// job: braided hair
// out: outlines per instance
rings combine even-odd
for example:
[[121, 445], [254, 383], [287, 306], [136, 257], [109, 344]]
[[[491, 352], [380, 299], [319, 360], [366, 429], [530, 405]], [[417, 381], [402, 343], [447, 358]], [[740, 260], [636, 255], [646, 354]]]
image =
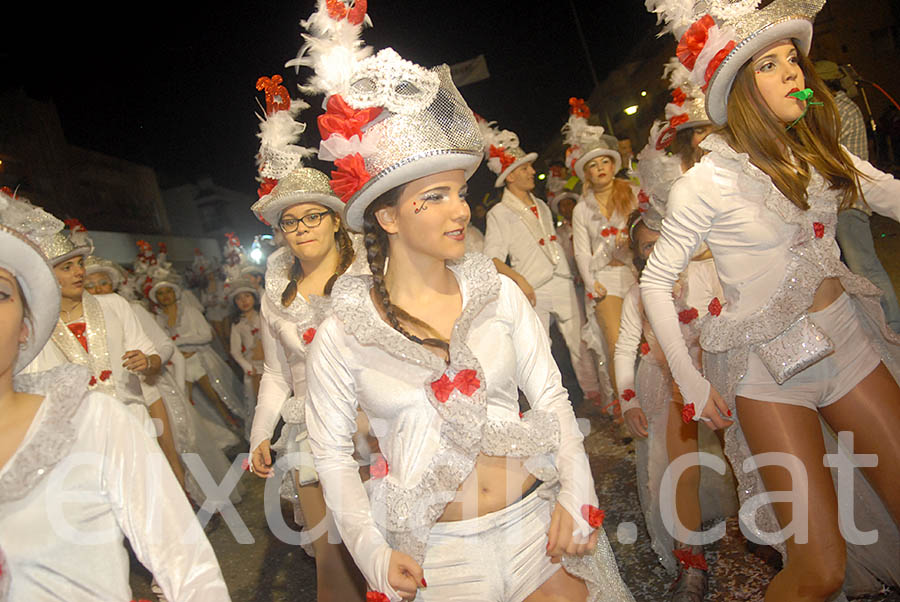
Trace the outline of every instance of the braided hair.
[[[375, 213], [383, 208], [396, 206], [404, 188], [400, 186], [383, 194], [367, 207], [364, 214], [364, 240], [368, 263], [373, 277], [373, 297], [393, 328], [412, 341], [423, 345], [435, 347], [449, 354], [449, 345], [434, 328], [392, 303], [385, 282], [385, 268], [389, 246], [388, 236], [377, 220]], [[412, 334], [404, 328], [403, 323], [414, 326], [434, 336], [422, 339]]]
[[[324, 294], [329, 296], [337, 278], [349, 268], [353, 261], [355, 256], [352, 242], [343, 224], [340, 220], [338, 229], [335, 233], [335, 243], [338, 248], [340, 256], [339, 263], [334, 273], [327, 282], [324, 289]], [[281, 300], [284, 307], [289, 307], [295, 299], [298, 292], [298, 286], [304, 275], [300, 260], [295, 255], [289, 273], [289, 281], [282, 294]], [[333, 219], [340, 219], [332, 214]]]

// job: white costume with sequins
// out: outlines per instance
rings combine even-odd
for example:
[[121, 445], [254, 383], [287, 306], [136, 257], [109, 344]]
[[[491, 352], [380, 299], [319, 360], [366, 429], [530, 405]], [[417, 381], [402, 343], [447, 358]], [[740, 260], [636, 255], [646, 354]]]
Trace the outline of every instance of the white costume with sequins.
[[[788, 328], [810, 307], [819, 284], [827, 277], [838, 277], [867, 335], [896, 380], [900, 380], [900, 340], [885, 324], [879, 303], [880, 291], [865, 279], [851, 273], [841, 261], [834, 237], [839, 197], [814, 169], [808, 189], [809, 210], [803, 211], [779, 192], [767, 175], [752, 164], [746, 154], [735, 152], [720, 135], [712, 134], [700, 146], [711, 152], [674, 184], [669, 196], [668, 211], [661, 234], [642, 276], [641, 287], [645, 309], [686, 403], [694, 403], [698, 418], [707, 402], [711, 381], [736, 415], [735, 400], [753, 345], [770, 341]], [[673, 283], [704, 240], [712, 251], [724, 293], [723, 309], [718, 317], [708, 313], [700, 319], [705, 379], [695, 366], [681, 334], [671, 294]], [[855, 497], [871, 501], [856, 504], [856, 526], [863, 530], [878, 526], [879, 543], [868, 546], [849, 545], [845, 591], [878, 590], [872, 575], [888, 583], [900, 583], [900, 564], [885, 565], [884, 558], [900, 558], [897, 530], [869, 486], [857, 471]], [[900, 220], [900, 182], [855, 157], [854, 164], [866, 175], [859, 181], [870, 208]], [[733, 466], [741, 467], [750, 454], [738, 419], [726, 432], [726, 452]], [[738, 489], [742, 502], [764, 491], [758, 471], [744, 472], [738, 467]], [[778, 530], [778, 524], [769, 504], [757, 510], [754, 536]], [[827, 447], [831, 448], [835, 438], [823, 423]]]
[[[306, 414], [311, 446], [326, 499], [344, 541], [371, 587], [395, 601], [401, 599], [388, 583], [387, 572], [391, 549], [398, 549], [429, 567], [429, 533], [463, 481], [472, 473], [478, 454], [525, 458], [527, 468], [543, 482], [537, 493], [545, 500], [557, 500], [574, 519], [577, 532], [586, 538], [592, 530], [582, 515], [582, 506], [598, 504], [591, 472], [568, 396], [562, 386], [543, 326], [518, 287], [509, 279], [498, 275], [491, 261], [478, 253], [449, 264], [460, 284], [463, 308], [451, 335], [448, 366], [441, 358], [403, 336], [381, 319], [370, 297], [371, 277], [345, 275], [336, 282], [332, 297], [333, 314], [322, 323], [311, 348], [307, 366], [309, 397]], [[586, 581], [593, 600], [628, 601], [633, 599], [619, 576], [612, 552], [601, 528], [596, 550], [585, 557], [564, 559], [563, 566]], [[363, 487], [352, 453], [357, 407], [366, 411], [386, 462], [383, 478], [373, 478]], [[519, 416], [518, 388], [528, 397], [532, 409]], [[426, 581], [441, 577], [426, 570]], [[517, 577], [509, 573], [497, 579]]]
[[260, 327], [261, 319], [258, 313], [249, 318], [242, 316], [239, 322], [231, 326], [229, 350], [232, 358], [239, 365], [243, 373], [244, 395], [247, 405], [256, 404], [256, 395], [253, 387], [251, 373], [262, 374], [263, 370], [263, 359], [254, 359], [253, 355], [256, 348], [261, 341]]
[[98, 600], [130, 601], [129, 556], [122, 539], [126, 536], [138, 559], [151, 571], [168, 600], [183, 602], [229, 601], [229, 595], [213, 551], [160, 450], [135, 418], [110, 396], [87, 390], [91, 373], [83, 366], [66, 364], [45, 372], [18, 376], [13, 383], [16, 391], [45, 396], [20, 446], [0, 470], [0, 544], [6, 556], [11, 600], [92, 602]]
[[[660, 499], [662, 477], [669, 464], [667, 445], [667, 428], [673, 396], [673, 381], [663, 354], [644, 314], [639, 289], [636, 283], [624, 298], [619, 335], [614, 359], [617, 385], [623, 415], [632, 408], [640, 408], [646, 417], [648, 438], [636, 438], [636, 469], [639, 498], [653, 549], [662, 564], [672, 573], [676, 570], [676, 560], [672, 553], [674, 543], [672, 532], [666, 528], [661, 514]], [[697, 318], [713, 298], [722, 294], [712, 259], [691, 262], [685, 271], [675, 304], [680, 316], [681, 329], [695, 364], [699, 369], [700, 351]], [[733, 476], [726, 463], [725, 473], [721, 475], [707, 469], [701, 469], [700, 498], [703, 522], [733, 516], [738, 511]], [[702, 427], [698, 432], [698, 451], [713, 454], [723, 459], [723, 451], [713, 432]], [[648, 345], [641, 350], [640, 364], [634, 370], [642, 332]], [[668, 499], [675, 500], [674, 488], [666, 493]]]

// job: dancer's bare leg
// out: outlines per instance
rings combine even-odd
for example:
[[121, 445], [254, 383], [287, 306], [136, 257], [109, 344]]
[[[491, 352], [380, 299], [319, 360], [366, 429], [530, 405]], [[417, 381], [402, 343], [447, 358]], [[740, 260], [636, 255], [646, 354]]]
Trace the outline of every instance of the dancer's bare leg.
[[204, 374], [205, 375], [196, 381], [196, 382], [207, 397], [211, 401], [222, 416], [226, 423], [235, 426], [240, 426], [240, 420], [233, 416], [229, 409], [225, 404], [211, 385], [208, 375]]
[[616, 296], [608, 295], [601, 301], [595, 304], [594, 309], [597, 319], [602, 329], [606, 343], [608, 352], [607, 365], [611, 383], [615, 383], [614, 363], [612, 359], [615, 352], [615, 348], [618, 337], [623, 303], [623, 299]]
[[[683, 400], [677, 386], [673, 386], [674, 390], [672, 399], [669, 405], [666, 434], [667, 455], [670, 463], [685, 454], [698, 454], [698, 423], [694, 421], [685, 424], [682, 418]], [[683, 472], [675, 486], [675, 493], [676, 513], [685, 528], [692, 531], [698, 531], [702, 521], [699, 495], [700, 477], [700, 466], [694, 463]], [[683, 541], [685, 535], [675, 532], [675, 539]]]

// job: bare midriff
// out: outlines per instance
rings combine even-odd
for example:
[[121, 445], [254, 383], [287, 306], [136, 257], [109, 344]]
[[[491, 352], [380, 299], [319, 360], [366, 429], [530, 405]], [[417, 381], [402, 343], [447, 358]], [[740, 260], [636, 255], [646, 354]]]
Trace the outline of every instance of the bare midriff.
[[520, 458], [488, 456], [480, 454], [476, 459], [475, 468], [459, 487], [455, 497], [446, 507], [438, 522], [446, 522], [470, 519], [503, 509], [519, 500], [524, 493], [535, 483], [536, 479], [524, 466], [525, 460]]
[[838, 278], [825, 278], [820, 284], [816, 292], [811, 306], [808, 311], [815, 312], [823, 310], [829, 306], [840, 297], [844, 290]]

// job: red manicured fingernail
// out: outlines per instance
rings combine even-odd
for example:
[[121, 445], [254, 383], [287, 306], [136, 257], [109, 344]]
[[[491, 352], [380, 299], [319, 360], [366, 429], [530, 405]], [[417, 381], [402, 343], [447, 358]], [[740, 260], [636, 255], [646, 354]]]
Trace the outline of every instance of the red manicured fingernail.
[[427, 587], [427, 584], [425, 579], [423, 577], [421, 581], [423, 587]]

